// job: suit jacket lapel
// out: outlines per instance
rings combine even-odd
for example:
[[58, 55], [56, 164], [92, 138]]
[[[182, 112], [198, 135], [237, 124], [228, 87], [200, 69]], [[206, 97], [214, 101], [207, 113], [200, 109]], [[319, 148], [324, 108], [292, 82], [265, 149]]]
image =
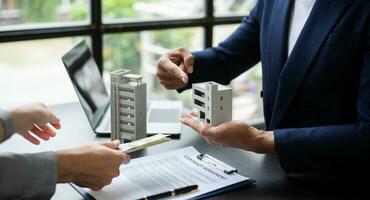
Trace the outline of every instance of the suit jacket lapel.
[[274, 102], [276, 95], [276, 89], [279, 81], [276, 75], [280, 73], [286, 62], [287, 56], [288, 38], [289, 24], [290, 26], [291, 11], [294, 0], [274, 0], [274, 7], [271, 14], [271, 20], [269, 25], [268, 46], [268, 54], [267, 63], [268, 69], [266, 70], [268, 78], [269, 88], [269, 94], [270, 102]]
[[[276, 101], [274, 105], [271, 122], [269, 129], [271, 130], [275, 129], [285, 114], [306, 73], [311, 66], [316, 56], [325, 40], [333, 28], [353, 0], [317, 0], [305, 25], [295, 45], [293, 50], [284, 67], [282, 72], [281, 72], [277, 89]], [[286, 49], [284, 49], [285, 53]]]

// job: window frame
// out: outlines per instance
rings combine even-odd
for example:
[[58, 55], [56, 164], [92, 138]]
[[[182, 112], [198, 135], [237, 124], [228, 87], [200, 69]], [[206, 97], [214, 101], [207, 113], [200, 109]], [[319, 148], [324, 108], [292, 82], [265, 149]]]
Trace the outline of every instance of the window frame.
[[166, 20], [141, 21], [135, 22], [105, 23], [102, 22], [102, 0], [90, 0], [90, 24], [84, 25], [75, 25], [59, 27], [53, 27], [18, 30], [0, 31], [0, 43], [22, 41], [40, 39], [48, 39], [64, 37], [79, 36], [87, 36], [91, 37], [92, 51], [95, 59], [101, 73], [103, 72], [103, 35], [111, 33], [119, 33], [168, 29], [192, 27], [202, 27], [204, 30], [204, 48], [212, 47], [213, 43], [213, 29], [215, 25], [237, 24], [241, 22], [243, 16], [235, 16], [215, 17], [214, 12], [214, 0], [205, 0], [205, 16], [201, 18], [188, 19]]
[[[103, 65], [103, 38], [105, 34], [114, 33], [120, 33], [157, 30], [182, 28], [195, 27], [202, 27], [204, 30], [204, 47], [208, 48], [213, 46], [214, 27], [218, 25], [239, 24], [244, 16], [214, 16], [214, 0], [204, 0], [205, 4], [205, 16], [200, 18], [179, 19], [173, 20], [156, 20], [132, 22], [108, 23], [103, 23], [102, 17], [102, 0], [90, 0], [89, 6], [90, 12], [90, 24], [80, 24], [82, 25], [71, 24], [70, 26], [54, 27], [41, 28], [18, 30], [12, 30], [0, 31], [0, 43], [10, 42], [25, 41], [40, 39], [52, 39], [64, 37], [83, 36], [87, 36], [91, 38], [92, 52], [94, 57], [99, 68], [100, 73], [102, 74], [104, 66]], [[257, 128], [264, 128], [264, 121], [262, 117], [250, 123]]]

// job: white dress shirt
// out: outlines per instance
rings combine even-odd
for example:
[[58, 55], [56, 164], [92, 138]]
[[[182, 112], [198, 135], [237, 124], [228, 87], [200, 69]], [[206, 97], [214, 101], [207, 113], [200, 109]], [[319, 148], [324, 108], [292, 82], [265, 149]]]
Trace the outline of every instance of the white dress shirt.
[[299, 36], [307, 20], [316, 1], [317, 0], [295, 0], [294, 2], [294, 6], [292, 10], [292, 15], [290, 25], [289, 35], [288, 44], [288, 56], [290, 55]]

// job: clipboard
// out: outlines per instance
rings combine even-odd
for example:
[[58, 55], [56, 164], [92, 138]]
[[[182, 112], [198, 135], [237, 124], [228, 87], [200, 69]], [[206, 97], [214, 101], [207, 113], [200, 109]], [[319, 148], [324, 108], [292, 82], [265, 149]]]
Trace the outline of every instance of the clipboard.
[[[197, 156], [198, 159], [211, 165], [222, 170], [225, 174], [230, 175], [234, 173], [238, 173], [238, 172], [237, 168], [235, 168], [216, 158], [207, 154], [201, 153]], [[197, 196], [196, 198], [191, 198], [194, 199], [203, 199], [220, 194], [229, 191], [242, 187], [247, 186], [254, 184], [257, 181], [253, 179], [248, 179], [248, 180], [241, 182], [225, 187], [219, 189], [202, 195]]]
[[[193, 158], [192, 162], [196, 162], [197, 164], [202, 166], [207, 167], [214, 169], [217, 169], [217, 172], [220, 172], [221, 176], [230, 177], [234, 176], [239, 178], [237, 181], [231, 183], [233, 184], [223, 185], [216, 189], [198, 194], [194, 193], [194, 195], [188, 198], [179, 198], [182, 199], [203, 199], [232, 190], [237, 188], [244, 187], [254, 184], [256, 181], [253, 179], [245, 177], [239, 174], [237, 169], [209, 155], [200, 153], [193, 147], [187, 147], [185, 148], [176, 150], [168, 152], [161, 154], [171, 154], [175, 155], [179, 152], [192, 151], [194, 160]], [[111, 199], [106, 196], [99, 196], [95, 198], [93, 194], [95, 193], [91, 194], [86, 190], [72, 183], [69, 184], [87, 200], [104, 199]], [[149, 158], [157, 156], [158, 155], [150, 155], [145, 157]], [[124, 185], [120, 185], [119, 188], [124, 188]], [[146, 159], [144, 157], [136, 159]], [[244, 177], [246, 179], [241, 179], [240, 177]], [[193, 154], [195, 150], [197, 154]], [[204, 190], [204, 188], [200, 188]], [[172, 199], [178, 199], [177, 198]]]
[[[238, 188], [250, 186], [256, 182], [254, 179], [250, 179], [250, 180], [242, 182], [219, 189], [212, 192], [211, 192], [201, 195], [198, 196], [190, 199], [194, 200], [199, 200], [207, 198], [221, 194], [225, 192], [231, 191]], [[85, 190], [82, 188], [72, 183], [69, 183], [70, 186], [74, 189], [86, 200], [96, 200], [94, 197]]]

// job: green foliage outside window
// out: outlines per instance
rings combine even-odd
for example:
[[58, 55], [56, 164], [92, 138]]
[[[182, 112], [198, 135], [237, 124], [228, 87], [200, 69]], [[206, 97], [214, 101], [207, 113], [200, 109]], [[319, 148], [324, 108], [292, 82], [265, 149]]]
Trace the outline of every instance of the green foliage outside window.
[[46, 0], [48, 1], [42, 0], [15, 0], [17, 8], [19, 8], [23, 11], [22, 20], [24, 22], [50, 22], [55, 21], [57, 16], [54, 14], [60, 2], [59, 0]]
[[126, 1], [118, 0], [105, 0], [105, 2], [103, 2], [103, 12], [104, 17], [110, 19], [114, 19], [121, 18], [125, 16], [131, 16], [135, 13], [134, 12], [132, 8], [134, 3], [134, 0], [124, 0]]
[[126, 33], [124, 34], [112, 34], [104, 36], [104, 50], [103, 54], [104, 60], [104, 66], [106, 70], [110, 71], [115, 70], [121, 68], [126, 68], [131, 69], [133, 73], [140, 73], [140, 39], [139, 34], [135, 33]]
[[135, 0], [104, 0], [102, 3], [103, 14], [103, 18], [108, 20], [115, 19], [135, 18], [139, 17], [143, 13], [137, 12], [133, 9], [134, 5], [134, 3], [140, 2], [147, 3], [154, 2], [158, 2], [158, 0], [139, 0], [141, 1]]
[[190, 47], [194, 37], [194, 31], [190, 29], [180, 29], [182, 30], [176, 29], [178, 30], [167, 30], [154, 32], [154, 44], [170, 49], [176, 48], [179, 47]]
[[87, 20], [89, 16], [87, 15], [89, 14], [85, 4], [72, 4], [70, 10], [69, 15], [69, 19], [72, 21], [82, 21]]
[[61, 0], [15, 0], [15, 4], [17, 9], [21, 10], [20, 22], [25, 23], [42, 23], [64, 21], [84, 21], [88, 19], [88, 8], [87, 4], [81, 3], [71, 3], [69, 9], [66, 13], [60, 13]]

